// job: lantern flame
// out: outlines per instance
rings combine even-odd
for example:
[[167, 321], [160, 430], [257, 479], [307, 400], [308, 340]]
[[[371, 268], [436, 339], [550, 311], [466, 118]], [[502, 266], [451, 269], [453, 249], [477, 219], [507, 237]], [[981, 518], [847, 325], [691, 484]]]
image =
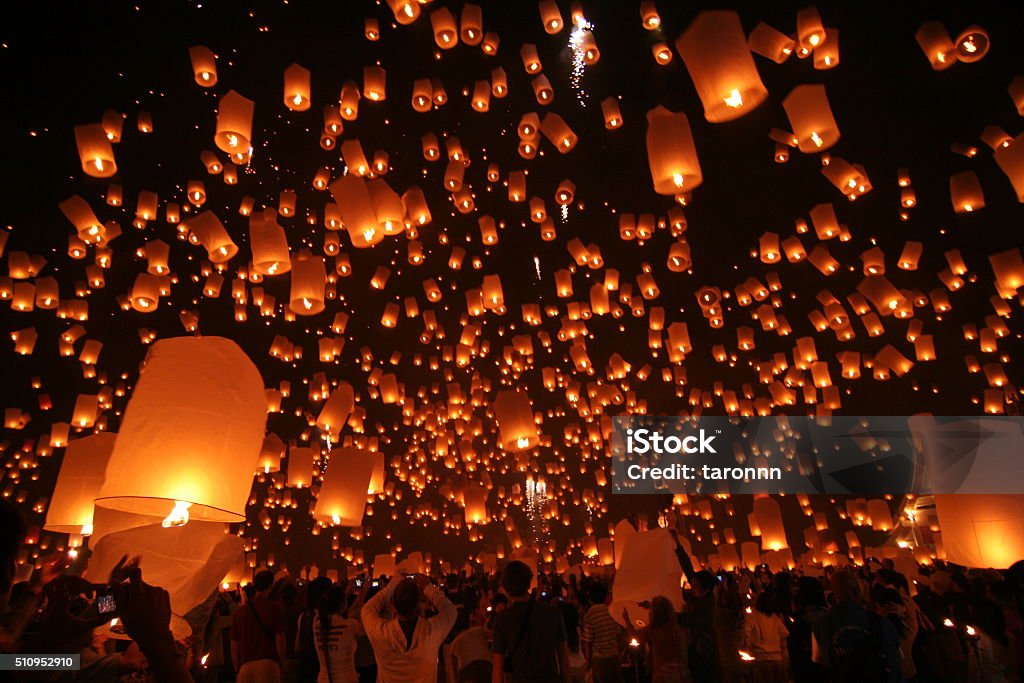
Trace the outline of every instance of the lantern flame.
[[193, 503], [182, 501], [175, 501], [174, 506], [171, 512], [162, 522], [162, 527], [169, 528], [181, 527], [187, 524], [189, 520], [189, 509]]
[[812, 141], [819, 148], [823, 146], [823, 140], [816, 131], [811, 133], [810, 137]]
[[732, 108], [737, 108], [743, 105], [743, 100], [740, 91], [737, 89], [732, 89], [729, 96], [725, 97], [724, 101], [726, 105]]
[[749, 653], [740, 649], [738, 652], [741, 661], [754, 661], [756, 658]]

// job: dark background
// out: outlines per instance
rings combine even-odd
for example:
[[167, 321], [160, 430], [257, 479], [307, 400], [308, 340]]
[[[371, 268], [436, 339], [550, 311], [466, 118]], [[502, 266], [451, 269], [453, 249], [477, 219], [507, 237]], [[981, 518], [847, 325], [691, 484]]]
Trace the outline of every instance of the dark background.
[[[500, 273], [509, 314], [482, 319], [492, 354], [471, 367], [498, 384], [501, 350], [512, 333], [525, 333], [519, 312], [522, 303], [557, 304], [552, 273], [570, 262], [564, 243], [575, 236], [599, 245], [606, 262], [629, 282], [647, 261], [655, 271], [668, 321], [687, 321], [695, 350], [685, 362], [689, 386], [709, 390], [717, 380], [738, 391], [748, 381], [763, 394], [751, 365], [813, 332], [806, 316], [823, 288], [844, 299], [861, 279], [859, 254], [877, 242], [886, 252], [889, 278], [900, 288], [928, 291], [942, 286], [934, 274], [946, 267], [943, 251], [959, 248], [977, 281], [951, 297], [954, 309], [940, 321], [928, 307], [917, 312], [936, 341], [938, 361], [919, 364], [902, 380], [840, 382], [834, 354], [845, 349], [871, 354], [889, 342], [912, 359], [914, 347], [905, 340], [906, 323], [885, 318], [886, 334], [870, 339], [855, 319], [856, 340], [839, 345], [830, 333], [814, 336], [843, 390], [843, 414], [976, 414], [985, 379], [966, 374], [963, 356], [979, 351], [961, 338], [961, 324], [983, 324], [993, 290], [987, 255], [1019, 245], [1022, 213], [1009, 184], [977, 136], [991, 123], [1016, 136], [1022, 126], [1006, 88], [1022, 69], [1024, 20], [1019, 3], [818, 3], [824, 25], [840, 28], [841, 64], [830, 71], [815, 71], [809, 58], [778, 65], [754, 56], [770, 98], [753, 112], [731, 123], [708, 124], [681, 59], [661, 68], [651, 59], [651, 43], [675, 40], [705, 3], [658, 2], [662, 31], [643, 31], [636, 1], [584, 3], [602, 55], [582, 80], [590, 98], [582, 108], [569, 86], [568, 29], [552, 37], [542, 31], [535, 1], [482, 2], [485, 31], [497, 30], [502, 41], [497, 59], [462, 44], [436, 59], [428, 6], [413, 26], [393, 28], [386, 3], [356, 2], [75, 2], [7, 4], [0, 16], [3, 164], [0, 221], [12, 231], [7, 248], [44, 254], [68, 297], [85, 266], [66, 257], [67, 223], [56, 204], [74, 192], [84, 195], [102, 220], [116, 219], [123, 225], [105, 290], [91, 293], [88, 336], [105, 342], [99, 369], [133, 377], [146, 348], [137, 341], [140, 325], [170, 336], [183, 333], [176, 314], [183, 308], [199, 310], [202, 333], [236, 338], [259, 366], [268, 387], [288, 378], [301, 398], [303, 379], [319, 371], [363, 388], [358, 349], [368, 345], [384, 369], [393, 350], [404, 353], [396, 371], [408, 394], [445, 378], [411, 363], [412, 354], [437, 355], [439, 343], [419, 344], [421, 321], [402, 318], [394, 331], [378, 325], [384, 303], [422, 294], [421, 281], [436, 276], [446, 293], [438, 314], [450, 344], [457, 342], [465, 289], [478, 287], [484, 274]], [[247, 225], [236, 209], [244, 193], [271, 207], [285, 187], [299, 191], [299, 218], [283, 219], [293, 251], [305, 242], [320, 249], [324, 228], [304, 223], [306, 208], [321, 212], [329, 196], [309, 189], [314, 171], [323, 164], [340, 174], [339, 154], [318, 147], [323, 105], [336, 101], [343, 81], [362, 82], [362, 67], [379, 61], [388, 73], [386, 102], [361, 101], [359, 121], [347, 123], [340, 140], [358, 136], [364, 149], [390, 152], [389, 184], [399, 192], [416, 183], [427, 191], [434, 222], [420, 232], [429, 259], [419, 268], [406, 264], [404, 236], [393, 237], [371, 250], [353, 250], [341, 236], [355, 273], [338, 284], [339, 299], [318, 317], [267, 325], [252, 305], [244, 325], [231, 321], [230, 276], [219, 300], [207, 300], [189, 279], [199, 268], [202, 252], [174, 241], [174, 228], [162, 220], [165, 201], [181, 201], [189, 178], [206, 182], [207, 208], [217, 212], [241, 248], [228, 273], [247, 260]], [[645, 245], [618, 239], [618, 212], [665, 214], [672, 201], [652, 192], [644, 142], [646, 111], [659, 104], [689, 115], [705, 179], [686, 211], [694, 266], [689, 274], [669, 274], [664, 264], [671, 237], [663, 230]], [[6, 430], [8, 468], [25, 441], [48, 432], [50, 421], [67, 421], [76, 393], [95, 393], [95, 383], [82, 379], [75, 360], [57, 358], [55, 335], [67, 325], [47, 312], [20, 314], [2, 310], [0, 324], [5, 332], [35, 325], [41, 335], [33, 357], [5, 356], [2, 405], [32, 412], [34, 420], [21, 432]], [[820, 173], [819, 159], [793, 151], [789, 164], [775, 164], [768, 128], [789, 126], [780, 102], [796, 84], [824, 82], [843, 138], [830, 154], [866, 166], [875, 190], [851, 205]], [[751, 257], [759, 235], [769, 230], [788, 236], [796, 219], [820, 202], [832, 202], [854, 239], [827, 245], [845, 269], [827, 280], [808, 263], [770, 267]], [[627, 382], [653, 414], [676, 414], [689, 408], [659, 376], [665, 357], [652, 358], [645, 341], [647, 320], [627, 315], [590, 319], [588, 348], [599, 374], [614, 351], [638, 368], [648, 361], [656, 368], [647, 382]], [[535, 42], [556, 95], [553, 107], [580, 137], [580, 145], [566, 157], [551, 151], [529, 163], [516, 154], [515, 126], [523, 112], [539, 111], [518, 55], [522, 42]], [[728, 288], [772, 270], [780, 275], [792, 337], [761, 333], [749, 310], [727, 305], [724, 330], [711, 331], [694, 302], [694, 291], [705, 284]], [[198, 154], [212, 145], [217, 98], [230, 88], [256, 101], [253, 162], [233, 188], [206, 174]], [[108, 181], [82, 177], [74, 144], [73, 125], [97, 121], [107, 108], [126, 113], [123, 142], [114, 147], [126, 208], [115, 210], [102, 203]], [[172, 244], [172, 267], [182, 280], [160, 312], [147, 316], [120, 310], [113, 297], [125, 293], [145, 264], [134, 248], [156, 236]], [[970, 23], [986, 27], [992, 50], [981, 62], [933, 72], [912, 36], [926, 19], [941, 19], [953, 38]], [[440, 185], [445, 163], [424, 163], [419, 140], [427, 131], [458, 136], [473, 162], [465, 175], [476, 191], [476, 214], [454, 214]], [[559, 230], [557, 241], [543, 243], [523, 204], [509, 204], [503, 186], [489, 189], [483, 173], [491, 160], [507, 171], [529, 168], [528, 196], [543, 196]], [[539, 368], [553, 364], [574, 375], [567, 345], [556, 341], [550, 354], [535, 340], [536, 364], [519, 379], [541, 410], [567, 408], [563, 393], [543, 391]], [[396, 407], [365, 398], [368, 432], [380, 431], [388, 456], [417, 448]], [[281, 101], [282, 70], [294, 61], [312, 70], [313, 106], [304, 113], [287, 112]], [[507, 72], [511, 94], [484, 114], [473, 113], [463, 92], [500, 64]], [[972, 169], [985, 187], [986, 209], [957, 217], [949, 204], [948, 177]], [[315, 340], [339, 309], [353, 313], [342, 358], [326, 368], [317, 362]], [[747, 32], [761, 20], [789, 34], [802, 3], [770, 2], [737, 7]], [[423, 546], [424, 530], [410, 531], [404, 518], [382, 524], [387, 504], [380, 501], [366, 555], [387, 548], [384, 531], [409, 548]], [[451, 101], [426, 115], [414, 113], [408, 103], [413, 79], [440, 76]], [[194, 84], [187, 48], [198, 43], [217, 52], [219, 84], [208, 91]], [[322, 537], [293, 555], [276, 531], [265, 535], [260, 547], [292, 562], [327, 559], [330, 545]], [[453, 557], [503, 541], [502, 524], [487, 528], [488, 544], [440, 539], [440, 524], [427, 531], [434, 551]], [[730, 365], [714, 362], [709, 349], [719, 343], [735, 353], [737, 325], [757, 328], [757, 348]], [[157, 191], [162, 215], [140, 232], [130, 227], [138, 190]], [[28, 488], [27, 506], [50, 491], [59, 458], [42, 458]], [[304, 346], [305, 358], [293, 367], [266, 356], [275, 333]], [[1018, 379], [1019, 311], [1014, 303], [1013, 339], [1001, 340], [999, 358], [1012, 382]], [[919, 206], [901, 223], [896, 172], [909, 167]], [[563, 225], [551, 195], [562, 177], [575, 181], [577, 206]], [[611, 133], [603, 128], [599, 102], [609, 95], [620, 95], [625, 126]], [[907, 239], [926, 243], [919, 271], [898, 271], [894, 262]], [[507, 223], [496, 248], [482, 246], [475, 219], [485, 213]], [[298, 398], [268, 424], [286, 440], [297, 436], [305, 422], [291, 414]], [[653, 513], [665, 499], [611, 500], [610, 522], [633, 510]], [[449, 271], [441, 234], [469, 251], [462, 272]], [[574, 517], [571, 530], [554, 530], [559, 538], [580, 537], [587, 511], [573, 508], [567, 496], [560, 508]], [[397, 263], [385, 292], [366, 286], [377, 265]], [[29, 379], [38, 375], [55, 408], [40, 413]], [[575, 298], [582, 301], [601, 270], [575, 274]], [[139, 135], [134, 120], [139, 110], [153, 112], [155, 134]], [[362, 35], [366, 16], [380, 19], [382, 40], [371, 44]], [[549, 418], [543, 430], [559, 444], [566, 419]], [[290, 536], [294, 542], [309, 525], [300, 504]], [[954, 142], [979, 146], [974, 160], [950, 152]], [[287, 277], [263, 287], [286, 302]], [[544, 448], [535, 460], [540, 471], [553, 454]], [[581, 489], [593, 481], [569, 465]], [[542, 281], [534, 276], [534, 256], [541, 260]], [[452, 372], [467, 387], [469, 370]], [[816, 242], [812, 233], [802, 238], [808, 251]], [[554, 337], [556, 317], [543, 326]], [[446, 3], [457, 17], [461, 2]]]

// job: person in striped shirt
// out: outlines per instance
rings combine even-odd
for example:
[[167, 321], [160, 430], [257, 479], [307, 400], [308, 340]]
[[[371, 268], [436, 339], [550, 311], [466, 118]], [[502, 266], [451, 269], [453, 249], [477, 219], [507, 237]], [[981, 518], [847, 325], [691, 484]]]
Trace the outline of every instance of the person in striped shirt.
[[623, 679], [620, 664], [620, 658], [625, 646], [625, 631], [612, 617], [609, 610], [610, 592], [603, 583], [596, 583], [591, 586], [589, 593], [591, 604], [583, 619], [582, 643], [588, 668], [592, 672], [595, 683], [621, 683]]

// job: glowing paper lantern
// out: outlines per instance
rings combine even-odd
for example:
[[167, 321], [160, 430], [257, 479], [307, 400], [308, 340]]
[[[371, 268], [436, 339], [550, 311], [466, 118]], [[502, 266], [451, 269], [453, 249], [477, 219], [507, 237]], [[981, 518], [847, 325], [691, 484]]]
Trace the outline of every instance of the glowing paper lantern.
[[958, 61], [958, 56], [956, 48], [942, 23], [938, 21], [930, 21], [923, 23], [915, 34], [915, 38], [925, 55], [934, 70], [943, 70], [948, 68]]
[[341, 217], [355, 247], [370, 247], [384, 239], [384, 232], [378, 225], [376, 212], [365, 179], [349, 174], [339, 178], [330, 185], [331, 192], [338, 206]]
[[761, 80], [749, 49], [738, 14], [731, 11], [705, 11], [700, 13], [676, 42], [676, 49], [682, 57], [704, 107], [705, 118], [710, 122], [725, 122], [741, 117], [761, 104], [767, 97], [768, 93]]
[[654, 189], [658, 194], [669, 195], [692, 191], [702, 183], [702, 175], [687, 116], [681, 112], [675, 113], [659, 106], [647, 112], [648, 125], [646, 140], [648, 158]]
[[243, 164], [248, 160], [252, 143], [252, 124], [254, 109], [254, 102], [231, 90], [219, 99], [215, 138], [215, 143], [219, 149], [229, 154], [236, 163]]
[[446, 8], [443, 7], [431, 13], [430, 19], [436, 45], [443, 49], [453, 49], [458, 43], [458, 33], [455, 19], [451, 12]]
[[758, 23], [747, 39], [750, 51], [780, 64], [786, 61], [791, 55], [795, 47], [795, 42], [785, 34], [764, 23]]
[[276, 221], [276, 213], [271, 208], [250, 217], [249, 230], [253, 269], [260, 274], [272, 276], [288, 272], [291, 268], [291, 260], [288, 243], [284, 230]]
[[342, 383], [332, 393], [324, 405], [316, 421], [316, 426], [321, 430], [328, 433], [334, 441], [340, 437], [340, 430], [346, 423], [355, 408], [354, 393], [351, 385], [347, 383]]
[[504, 390], [497, 393], [494, 402], [495, 419], [498, 423], [500, 434], [500, 445], [504, 450], [512, 452], [528, 450], [539, 444], [539, 438], [531, 404], [528, 395], [524, 392], [513, 390]]
[[970, 213], [981, 209], [985, 207], [984, 195], [977, 175], [972, 171], [966, 171], [950, 176], [950, 191], [952, 204], [956, 213]]
[[1024, 202], [1024, 132], [1015, 138], [1011, 144], [995, 148], [994, 157], [998, 165], [1010, 181], [1019, 202]]
[[209, 260], [214, 263], [224, 263], [237, 254], [238, 249], [220, 220], [212, 211], [204, 211], [184, 223], [188, 230], [190, 243], [200, 245], [206, 249]]
[[787, 114], [800, 150], [806, 153], [820, 152], [829, 149], [840, 139], [840, 132], [832, 114], [824, 85], [799, 85], [783, 101], [783, 107]]
[[292, 111], [307, 111], [310, 107], [310, 71], [298, 64], [292, 64], [284, 70], [284, 87], [283, 98], [285, 106]]
[[77, 147], [83, 171], [90, 176], [100, 178], [111, 177], [117, 173], [117, 168], [111, 144], [103, 127], [99, 124], [77, 125], [74, 130]]
[[942, 531], [942, 538], [947, 560], [953, 563], [973, 568], [988, 568], [1005, 569], [1024, 556], [1024, 496], [1003, 494], [992, 495], [962, 494], [935, 495], [936, 511]]
[[559, 33], [564, 28], [564, 21], [555, 0], [540, 0], [539, 5], [539, 9], [542, 22], [545, 32], [551, 35]]
[[105, 471], [117, 434], [103, 432], [98, 434], [68, 442], [54, 490], [50, 500], [44, 525], [45, 530], [63, 533], [89, 535], [92, 531], [94, 501], [103, 484]]
[[181, 525], [191, 518], [222, 522], [237, 522], [245, 520], [245, 508], [264, 434], [266, 403], [262, 378], [253, 363], [233, 341], [218, 337], [181, 337], [156, 341], [147, 356], [145, 367], [129, 401], [97, 501], [97, 506], [165, 518], [165, 526]]
[[210, 49], [203, 46], [194, 46], [189, 48], [189, 52], [196, 83], [204, 87], [213, 87], [217, 82], [216, 57]]
[[[106, 228], [95, 215], [88, 203], [81, 197], [76, 194], [58, 204], [61, 210], [71, 223], [75, 226], [78, 238], [84, 242], [89, 243], [95, 242], [103, 238], [106, 233]], [[13, 252], [9, 258], [9, 271], [10, 269], [10, 259], [14, 257]]]
[[333, 452], [323, 479], [313, 513], [316, 520], [325, 525], [346, 526], [361, 526], [366, 505], [367, 493], [370, 486], [374, 467], [374, 459], [357, 449], [349, 447]]
[[970, 63], [978, 61], [984, 57], [988, 52], [990, 47], [990, 40], [985, 30], [979, 26], [973, 25], [965, 29], [957, 38], [955, 45], [958, 57], [961, 62]]
[[325, 310], [326, 289], [326, 268], [322, 258], [313, 256], [308, 250], [302, 250], [296, 259], [292, 260], [291, 275], [291, 288], [289, 309], [297, 315], [315, 315]]

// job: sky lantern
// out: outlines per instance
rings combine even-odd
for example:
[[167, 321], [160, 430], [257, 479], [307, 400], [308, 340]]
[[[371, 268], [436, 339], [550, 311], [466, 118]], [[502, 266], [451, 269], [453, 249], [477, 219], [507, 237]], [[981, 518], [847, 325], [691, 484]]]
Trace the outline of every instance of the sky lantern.
[[195, 82], [202, 87], [209, 88], [217, 84], [217, 80], [216, 57], [210, 49], [203, 46], [194, 46], [189, 48], [189, 52], [192, 65]]
[[963, 30], [958, 36], [955, 42], [955, 48], [960, 61], [966, 63], [972, 63], [980, 60], [989, 52], [990, 42], [987, 32], [980, 26], [972, 25]]
[[730, 121], [740, 117], [757, 107], [767, 98], [768, 93], [761, 80], [749, 49], [738, 14], [731, 11], [702, 11], [676, 42], [676, 48], [684, 61], [704, 107], [705, 118], [712, 123]]
[[1024, 556], [1024, 496], [1001, 494], [941, 494], [935, 496], [936, 511], [942, 531], [942, 541], [948, 561], [971, 568], [986, 568], [1005, 569]]
[[814, 49], [813, 54], [813, 62], [815, 70], [827, 70], [833, 68], [838, 65], [840, 60], [839, 43], [839, 33], [838, 29], [832, 28], [826, 28], [825, 37], [821, 44]]
[[262, 445], [257, 463], [257, 471], [266, 474], [279, 471], [282, 459], [286, 451], [286, 446], [283, 441], [277, 434], [270, 432], [265, 437]]
[[[358, 116], [359, 101], [362, 97], [356, 84], [351, 81], [347, 81], [343, 84], [339, 99], [339, 111], [341, 116], [344, 121], [355, 121]], [[366, 68], [364, 68], [364, 83], [367, 75]]]
[[374, 459], [358, 449], [350, 447], [346, 447], [331, 453], [322, 481], [314, 510], [314, 518], [323, 525], [354, 527], [362, 524], [368, 491], [370, 487], [374, 469]]
[[800, 85], [793, 89], [782, 102], [801, 152], [809, 153], [822, 152], [833, 146], [839, 139], [840, 133], [832, 113], [824, 85]]
[[954, 210], [958, 214], [974, 212], [985, 207], [985, 200], [979, 179], [973, 171], [965, 171], [951, 176], [949, 182], [951, 199]]
[[117, 168], [111, 143], [107, 136], [106, 132], [100, 124], [76, 125], [74, 130], [76, 143], [83, 171], [90, 176], [100, 178], [111, 177], [117, 173]]
[[1013, 139], [1012, 143], [995, 148], [994, 157], [999, 167], [1008, 178], [1016, 194], [1018, 202], [1024, 203], [1024, 132]]
[[551, 112], [547, 112], [541, 121], [540, 128], [541, 133], [557, 148], [560, 153], [565, 154], [572, 150], [578, 142], [578, 138], [562, 117], [557, 114]]
[[104, 237], [106, 233], [106, 227], [99, 220], [86, 200], [78, 195], [74, 195], [59, 203], [59, 208], [75, 227], [78, 238], [87, 243], [95, 243]]
[[276, 221], [276, 212], [272, 209], [267, 209], [250, 217], [249, 226], [249, 241], [252, 252], [253, 269], [264, 275], [273, 276], [288, 272], [291, 268], [291, 259], [287, 239], [284, 230]]
[[189, 242], [204, 247], [211, 262], [218, 263], [225, 263], [238, 253], [238, 249], [218, 217], [211, 211], [205, 211], [185, 221], [189, 234]]
[[339, 177], [330, 186], [331, 193], [337, 203], [342, 219], [355, 247], [370, 247], [384, 239], [384, 233], [378, 224], [375, 209], [364, 179], [350, 174]]
[[164, 518], [164, 526], [181, 526], [190, 518], [222, 522], [243, 521], [252, 478], [263, 439], [266, 410], [263, 382], [256, 367], [234, 342], [220, 337], [181, 337], [159, 340], [151, 347], [142, 373], [129, 402], [106, 471], [106, 478], [97, 498], [97, 506]]
[[325, 301], [326, 271], [323, 259], [312, 255], [308, 250], [301, 250], [296, 258], [292, 259], [291, 270], [291, 288], [289, 309], [297, 315], [314, 315], [323, 311], [325, 307]]
[[623, 121], [617, 97], [610, 96], [601, 101], [601, 107], [606, 129], [611, 130], [617, 129], [622, 126]]
[[292, 111], [307, 111], [310, 107], [310, 71], [298, 64], [293, 63], [284, 70], [284, 87], [283, 98], [285, 106]]
[[915, 34], [915, 38], [925, 55], [934, 70], [945, 70], [957, 62], [959, 58], [957, 49], [942, 23], [938, 21], [929, 21], [922, 24]]
[[460, 36], [463, 43], [472, 46], [477, 46], [482, 42], [483, 36], [483, 21], [482, 10], [480, 6], [472, 3], [467, 3], [463, 5], [460, 17]]
[[528, 396], [525, 392], [514, 390], [501, 390], [496, 396], [494, 402], [495, 419], [498, 424], [501, 437], [500, 444], [503, 449], [510, 452], [524, 451], [535, 447], [539, 443], [539, 438], [531, 404]]
[[300, 447], [292, 445], [288, 450], [287, 481], [287, 485], [292, 488], [308, 488], [312, 484], [316, 458], [316, 453], [312, 447]]
[[825, 31], [817, 8], [810, 6], [798, 11], [797, 18], [797, 31], [798, 41], [801, 46], [807, 50], [811, 50], [815, 49], [825, 41]]
[[387, 0], [387, 4], [392, 11], [396, 22], [402, 25], [408, 25], [414, 22], [420, 15], [420, 6], [417, 0]]
[[640, 7], [641, 21], [644, 28], [651, 31], [656, 30], [661, 27], [661, 19], [653, 0], [641, 0]]
[[785, 34], [760, 21], [747, 38], [749, 50], [778, 64], [785, 62], [792, 54], [796, 45], [794, 40]]
[[561, 32], [564, 26], [564, 21], [555, 0], [540, 0], [539, 4], [539, 8], [541, 19], [545, 32], [550, 35], [553, 35]]
[[254, 110], [254, 102], [244, 97], [235, 91], [231, 90], [220, 98], [218, 106], [216, 129], [214, 141], [217, 147], [230, 155], [236, 163], [243, 164], [248, 160], [252, 144], [252, 125]]
[[691, 191], [700, 185], [703, 179], [688, 120], [683, 112], [672, 112], [659, 105], [647, 113], [648, 126], [646, 140], [649, 165], [655, 192], [664, 195], [674, 195]]
[[455, 19], [450, 10], [444, 6], [431, 13], [430, 19], [435, 41], [438, 47], [446, 50], [454, 48], [458, 43], [458, 33]]
[[363, 96], [372, 101], [379, 102], [386, 100], [386, 71], [381, 67], [377, 65], [369, 65], [364, 67], [363, 74]]
[[116, 434], [104, 432], [74, 440], [67, 444], [54, 490], [48, 507], [44, 529], [62, 533], [89, 535], [92, 531], [94, 501], [102, 486], [107, 463], [112, 452]]

